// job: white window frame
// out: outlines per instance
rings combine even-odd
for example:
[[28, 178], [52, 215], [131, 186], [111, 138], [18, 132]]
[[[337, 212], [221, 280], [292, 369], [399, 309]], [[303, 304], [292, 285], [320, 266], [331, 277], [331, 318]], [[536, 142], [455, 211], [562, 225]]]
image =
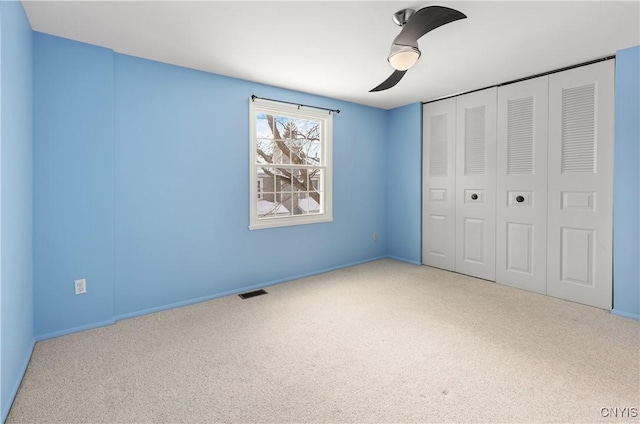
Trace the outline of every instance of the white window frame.
[[[249, 156], [250, 174], [249, 194], [250, 198], [250, 220], [249, 229], [251, 230], [329, 222], [333, 221], [332, 208], [332, 140], [333, 131], [332, 124], [333, 116], [329, 111], [277, 102], [263, 99], [250, 99], [250, 152]], [[265, 113], [274, 115], [316, 120], [320, 121], [322, 138], [321, 143], [321, 163], [312, 167], [323, 170], [323, 177], [320, 207], [321, 213], [296, 215], [281, 217], [258, 218], [257, 208], [258, 194], [257, 188], [258, 168], [266, 166], [257, 162], [257, 127], [256, 122], [258, 113]], [[295, 168], [295, 165], [287, 164], [286, 168]], [[273, 167], [271, 164], [266, 167]]]

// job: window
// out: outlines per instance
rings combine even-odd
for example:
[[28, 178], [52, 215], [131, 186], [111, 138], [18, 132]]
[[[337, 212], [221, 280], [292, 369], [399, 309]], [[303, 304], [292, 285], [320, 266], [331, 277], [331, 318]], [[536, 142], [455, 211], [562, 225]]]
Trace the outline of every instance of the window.
[[332, 115], [327, 111], [276, 102], [255, 98], [250, 103], [250, 222], [249, 229], [258, 229], [332, 221], [331, 188]]

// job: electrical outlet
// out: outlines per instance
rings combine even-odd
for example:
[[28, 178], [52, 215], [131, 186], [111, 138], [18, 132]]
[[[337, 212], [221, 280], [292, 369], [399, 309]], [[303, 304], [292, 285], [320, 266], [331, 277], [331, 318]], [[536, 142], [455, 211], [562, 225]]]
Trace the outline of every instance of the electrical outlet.
[[374, 241], [378, 241], [378, 234], [379, 233], [375, 232], [373, 234], [373, 239]]
[[75, 294], [77, 295], [86, 293], [86, 280], [84, 279], [78, 279], [80, 280], [75, 280]]

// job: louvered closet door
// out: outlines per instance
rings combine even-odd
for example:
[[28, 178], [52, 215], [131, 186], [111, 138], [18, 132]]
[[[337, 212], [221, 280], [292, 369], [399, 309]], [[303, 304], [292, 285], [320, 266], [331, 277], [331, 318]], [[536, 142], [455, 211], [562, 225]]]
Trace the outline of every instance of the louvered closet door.
[[456, 257], [455, 271], [488, 280], [495, 280], [495, 230], [496, 208], [496, 104], [497, 88], [493, 88], [457, 97], [456, 166]]
[[612, 201], [613, 179], [613, 96], [614, 62], [610, 60], [549, 76], [549, 172], [548, 261], [547, 294], [609, 310], [612, 305]]
[[544, 294], [546, 290], [547, 189], [548, 84], [548, 76], [500, 87], [498, 91], [497, 170], [496, 272], [496, 282]]
[[456, 120], [456, 98], [423, 105], [423, 191], [422, 260], [424, 264], [453, 271], [455, 267], [455, 142]]

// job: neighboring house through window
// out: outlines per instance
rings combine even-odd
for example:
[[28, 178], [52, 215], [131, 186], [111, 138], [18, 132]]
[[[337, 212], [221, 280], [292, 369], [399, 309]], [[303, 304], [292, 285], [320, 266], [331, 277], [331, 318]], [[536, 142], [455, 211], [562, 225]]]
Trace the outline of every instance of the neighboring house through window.
[[250, 103], [250, 182], [250, 229], [266, 228], [324, 222], [332, 221], [331, 149], [332, 145], [332, 115], [326, 111], [255, 98]]
[[257, 195], [259, 200], [263, 199], [263, 191], [264, 183], [263, 179], [265, 175], [264, 173], [258, 173], [257, 188]]

